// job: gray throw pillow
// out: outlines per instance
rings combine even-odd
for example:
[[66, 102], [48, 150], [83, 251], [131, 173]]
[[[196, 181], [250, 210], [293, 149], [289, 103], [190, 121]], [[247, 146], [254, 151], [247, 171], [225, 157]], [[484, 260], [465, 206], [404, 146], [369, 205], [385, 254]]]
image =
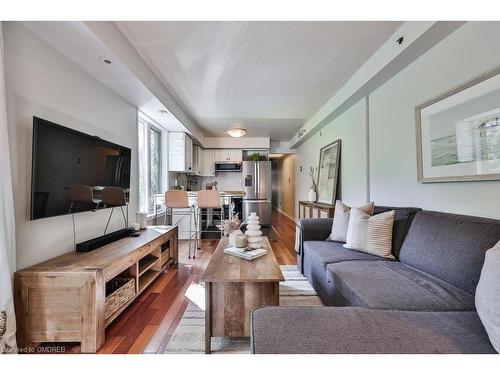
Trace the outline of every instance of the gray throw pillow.
[[486, 252], [485, 259], [478, 284], [476, 289], [475, 302], [477, 312], [483, 324], [491, 342], [496, 351], [500, 353], [500, 240], [495, 246]]
[[[334, 216], [332, 226], [332, 230], [330, 236], [325, 240], [329, 241], [346, 242], [346, 239], [349, 225], [350, 213], [351, 208], [343, 203], [341, 200], [337, 200], [335, 205]], [[370, 202], [358, 208], [369, 215], [373, 215], [374, 206], [374, 202]]]

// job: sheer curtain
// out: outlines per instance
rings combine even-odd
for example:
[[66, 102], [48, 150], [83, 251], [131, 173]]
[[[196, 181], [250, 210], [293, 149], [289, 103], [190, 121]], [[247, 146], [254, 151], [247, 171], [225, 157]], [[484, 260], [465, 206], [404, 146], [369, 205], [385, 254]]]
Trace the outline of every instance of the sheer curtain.
[[15, 269], [15, 226], [11, 171], [9, 149], [9, 145], [7, 121], [6, 100], [4, 60], [4, 48], [2, 25], [0, 21], [0, 310], [5, 310], [7, 313], [7, 330], [4, 336], [5, 343], [13, 350], [16, 346], [15, 332], [16, 330], [12, 291], [11, 276]]

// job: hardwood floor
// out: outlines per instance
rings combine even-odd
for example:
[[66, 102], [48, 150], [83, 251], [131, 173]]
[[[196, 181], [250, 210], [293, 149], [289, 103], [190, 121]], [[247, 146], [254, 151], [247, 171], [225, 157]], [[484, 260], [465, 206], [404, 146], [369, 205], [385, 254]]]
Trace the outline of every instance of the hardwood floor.
[[[189, 301], [185, 294], [189, 287], [196, 285], [212, 254], [216, 247], [218, 240], [203, 240], [202, 245], [203, 250], [199, 251], [196, 259], [188, 259], [187, 254], [188, 250], [187, 241], [179, 241], [179, 268], [165, 273], [149, 286], [147, 290], [116, 319], [106, 330], [106, 342], [100, 349], [98, 353], [163, 353], [170, 338], [181, 319]], [[296, 264], [296, 260], [294, 248], [295, 238], [295, 222], [278, 212], [273, 210], [272, 217], [272, 225], [277, 238], [270, 240], [274, 252], [279, 264]], [[78, 353], [80, 348], [75, 345], [65, 345], [66, 353]]]

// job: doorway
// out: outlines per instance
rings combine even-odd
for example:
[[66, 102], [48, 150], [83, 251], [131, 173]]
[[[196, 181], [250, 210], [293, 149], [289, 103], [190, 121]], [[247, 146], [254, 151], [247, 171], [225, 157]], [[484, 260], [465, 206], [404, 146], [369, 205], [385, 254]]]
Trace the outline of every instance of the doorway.
[[295, 220], [295, 186], [296, 154], [270, 154], [272, 178], [272, 207], [291, 219]]

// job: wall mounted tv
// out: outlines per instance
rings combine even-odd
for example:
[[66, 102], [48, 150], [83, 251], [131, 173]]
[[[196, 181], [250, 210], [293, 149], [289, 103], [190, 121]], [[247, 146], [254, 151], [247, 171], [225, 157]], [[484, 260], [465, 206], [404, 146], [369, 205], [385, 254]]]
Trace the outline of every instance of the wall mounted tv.
[[118, 187], [123, 188], [127, 201], [130, 183], [131, 149], [104, 140], [98, 137], [85, 134], [37, 117], [33, 117], [32, 171], [31, 190], [31, 207], [30, 214], [31, 220], [92, 210], [103, 209], [101, 197], [103, 189], [107, 187]]

